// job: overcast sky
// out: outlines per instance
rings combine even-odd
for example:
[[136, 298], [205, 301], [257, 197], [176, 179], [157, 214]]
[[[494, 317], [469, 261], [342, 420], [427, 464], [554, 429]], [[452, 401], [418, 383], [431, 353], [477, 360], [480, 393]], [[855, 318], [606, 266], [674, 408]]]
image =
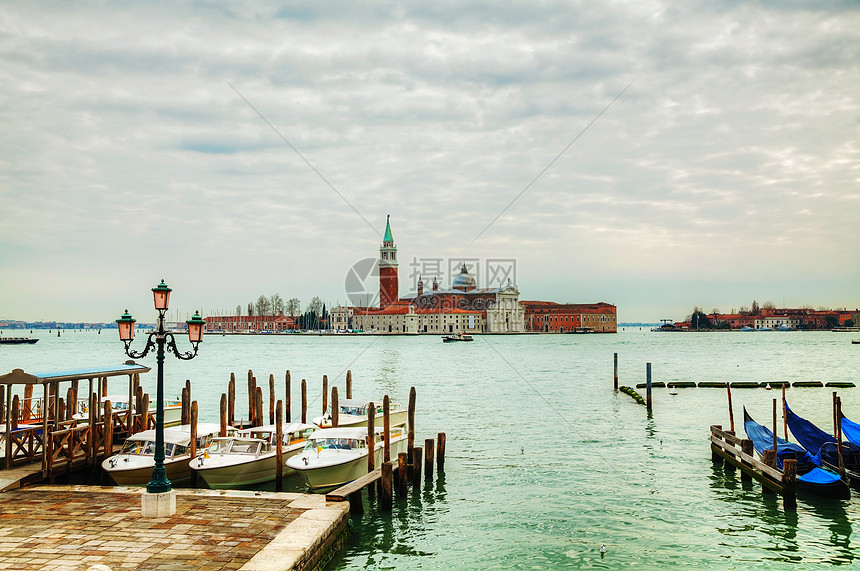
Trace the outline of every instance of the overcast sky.
[[[683, 318], [696, 305], [725, 312], [753, 302], [854, 308], [860, 305], [860, 9], [856, 2], [422, 2], [372, 2], [3, 2], [0, 13], [0, 319], [114, 320], [128, 307], [140, 321], [154, 320], [150, 290], [163, 278], [173, 289], [172, 310], [232, 311], [266, 293], [308, 302], [315, 294], [331, 305], [348, 301], [345, 279], [353, 264], [377, 254], [388, 213], [399, 252], [401, 296], [414, 290], [414, 269], [425, 260], [444, 259], [443, 287], [448, 285], [447, 260], [514, 259], [521, 299], [615, 303], [622, 322]], [[545, 169], [542, 174], [483, 234], [479, 234]]]

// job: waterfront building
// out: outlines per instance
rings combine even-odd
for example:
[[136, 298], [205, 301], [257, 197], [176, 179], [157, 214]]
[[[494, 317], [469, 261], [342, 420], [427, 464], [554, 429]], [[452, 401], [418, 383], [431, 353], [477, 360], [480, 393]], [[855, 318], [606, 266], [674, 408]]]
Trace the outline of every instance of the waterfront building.
[[208, 316], [206, 318], [206, 332], [243, 333], [275, 333], [295, 329], [295, 318], [279, 312], [278, 315], [254, 316], [241, 315], [227, 316]]
[[523, 301], [526, 330], [534, 332], [579, 333], [593, 332], [598, 333], [617, 333], [617, 309], [614, 305], [602, 302], [591, 304], [562, 304], [545, 301]]

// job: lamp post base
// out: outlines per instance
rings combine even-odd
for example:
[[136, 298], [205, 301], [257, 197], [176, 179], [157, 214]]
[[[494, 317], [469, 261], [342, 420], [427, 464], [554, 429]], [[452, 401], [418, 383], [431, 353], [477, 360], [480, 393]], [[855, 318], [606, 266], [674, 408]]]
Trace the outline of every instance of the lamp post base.
[[170, 517], [176, 513], [176, 494], [175, 490], [171, 490], [163, 493], [158, 493], [142, 492], [142, 517], [147, 518], [151, 518]]

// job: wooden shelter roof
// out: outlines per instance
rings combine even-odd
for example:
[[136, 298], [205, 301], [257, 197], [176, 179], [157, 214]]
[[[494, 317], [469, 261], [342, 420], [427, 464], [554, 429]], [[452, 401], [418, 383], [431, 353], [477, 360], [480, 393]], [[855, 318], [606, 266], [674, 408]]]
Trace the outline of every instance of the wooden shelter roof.
[[38, 384], [44, 384], [62, 381], [69, 381], [143, 373], [149, 372], [152, 368], [127, 360], [124, 364], [109, 366], [99, 366], [57, 371], [28, 373], [20, 369], [15, 369], [11, 372], [0, 376], [0, 384], [5, 385]]

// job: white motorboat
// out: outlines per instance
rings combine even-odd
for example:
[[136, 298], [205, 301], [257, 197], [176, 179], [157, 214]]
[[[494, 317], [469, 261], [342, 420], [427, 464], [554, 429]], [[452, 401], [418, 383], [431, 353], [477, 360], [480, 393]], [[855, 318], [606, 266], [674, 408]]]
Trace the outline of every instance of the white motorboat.
[[[247, 429], [232, 437], [214, 438], [211, 445], [190, 462], [190, 468], [198, 473], [210, 488], [219, 489], [259, 484], [275, 480], [277, 463], [276, 454], [276, 426], [271, 425]], [[293, 423], [283, 427], [282, 462], [301, 451], [310, 435], [318, 428], [314, 425], [298, 423]], [[284, 466], [283, 477], [294, 474], [294, 470]]]
[[[383, 399], [370, 401], [351, 399], [339, 400], [338, 427], [366, 427], [368, 418], [368, 407], [372, 401], [376, 409], [376, 414], [374, 423], [375, 427], [381, 427], [383, 422]], [[390, 426], [397, 426], [405, 424], [407, 412], [400, 403], [389, 402], [389, 420]], [[322, 428], [330, 428], [332, 424], [331, 404], [325, 414], [312, 419], [312, 423]]]
[[[102, 466], [117, 485], [146, 485], [151, 479], [154, 463], [156, 432], [154, 428], [134, 434], [127, 439], [119, 453], [104, 460]], [[190, 424], [164, 429], [165, 467], [168, 480], [178, 482], [191, 476], [190, 459]], [[197, 425], [197, 450], [205, 449], [220, 432], [220, 424], [202, 423]], [[234, 433], [235, 429], [228, 427], [228, 433]]]
[[[302, 452], [288, 459], [287, 465], [300, 474], [310, 489], [315, 492], [324, 493], [356, 479], [367, 473], [367, 464], [368, 448], [366, 427], [339, 428], [318, 429], [309, 437]], [[390, 449], [392, 458], [407, 450], [408, 436], [404, 426], [390, 428]], [[375, 435], [374, 457], [376, 466], [381, 465], [383, 458], [383, 433], [380, 428]]]
[[[182, 405], [181, 400], [173, 399], [165, 399], [164, 404], [164, 427], [176, 427], [180, 425], [181, 421]], [[103, 410], [104, 402], [111, 401], [111, 408], [113, 413], [122, 413], [128, 410], [128, 395], [103, 396], [101, 410]], [[80, 424], [86, 424], [89, 420], [88, 401], [85, 399], [78, 399], [78, 411], [73, 417]], [[150, 402], [148, 412], [154, 416], [157, 411], [156, 403]], [[138, 414], [137, 410], [134, 414]]]

